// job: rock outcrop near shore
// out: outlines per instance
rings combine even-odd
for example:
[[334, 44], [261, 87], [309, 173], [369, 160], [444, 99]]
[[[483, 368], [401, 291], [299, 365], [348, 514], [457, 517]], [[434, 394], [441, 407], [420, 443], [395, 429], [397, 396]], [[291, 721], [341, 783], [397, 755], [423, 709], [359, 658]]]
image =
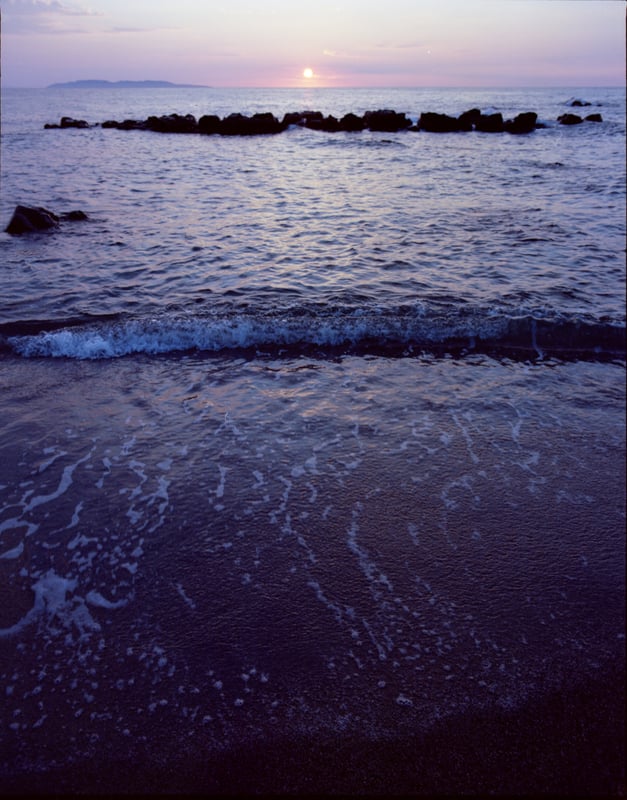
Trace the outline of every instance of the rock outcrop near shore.
[[583, 118], [578, 115], [569, 113], [558, 116], [558, 122], [563, 125], [578, 125], [585, 121], [592, 122], [602, 122], [603, 120], [601, 114], [597, 113], [590, 114]]
[[[332, 115], [326, 116], [320, 111], [287, 112], [280, 121], [271, 112], [259, 113], [250, 116], [234, 113], [222, 118], [216, 115], [203, 115], [197, 120], [192, 114], [182, 115], [176, 113], [159, 116], [150, 116], [145, 120], [128, 119], [121, 121], [109, 120], [91, 125], [85, 120], [62, 117], [59, 124], [45, 124], [46, 129], [102, 127], [123, 130], [141, 130], [154, 132], [234, 136], [266, 135], [280, 133], [293, 126], [329, 132], [359, 132], [365, 130], [387, 132], [395, 132], [407, 130], [443, 133], [477, 131], [487, 133], [529, 134], [537, 128], [545, 127], [543, 123], [539, 123], [535, 112], [520, 113], [514, 119], [505, 120], [500, 112], [485, 114], [476, 108], [464, 112], [458, 117], [432, 112], [423, 112], [415, 125], [405, 113], [384, 109], [364, 112], [363, 117], [349, 112], [339, 119]], [[558, 117], [558, 123], [566, 125], [577, 124], [585, 121], [602, 122], [601, 114], [591, 114], [584, 119], [574, 114], [565, 114]]]
[[12, 218], [4, 231], [12, 235], [18, 235], [51, 229], [58, 228], [62, 221], [79, 221], [89, 219], [83, 211], [75, 210], [58, 215], [47, 209], [42, 207], [33, 207], [18, 205], [15, 209]]

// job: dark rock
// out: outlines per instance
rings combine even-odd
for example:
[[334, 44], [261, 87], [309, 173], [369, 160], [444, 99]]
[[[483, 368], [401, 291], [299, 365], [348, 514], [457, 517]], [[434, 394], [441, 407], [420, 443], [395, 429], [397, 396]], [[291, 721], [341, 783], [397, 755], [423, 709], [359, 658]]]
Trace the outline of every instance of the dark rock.
[[44, 125], [44, 129], [56, 129], [60, 128], [64, 129], [71, 128], [80, 128], [82, 129], [91, 127], [85, 120], [80, 120], [74, 119], [70, 117], [65, 116], [61, 118], [60, 124], [50, 124], [48, 123]]
[[84, 120], [79, 120], [68, 117], [61, 117], [60, 128], [88, 128], [91, 126]]
[[127, 119], [121, 122], [113, 120], [104, 121], [101, 125], [102, 128], [113, 128], [121, 130], [146, 130], [146, 122], [131, 119]]
[[120, 123], [119, 128], [121, 130], [146, 130], [146, 122], [144, 121], [131, 119], [127, 119]]
[[328, 132], [338, 132], [341, 128], [340, 122], [334, 115], [329, 115], [324, 118], [321, 124], [319, 129]]
[[302, 124], [303, 117], [300, 112], [288, 112], [284, 114], [281, 124], [288, 128], [291, 125], [298, 125]]
[[282, 132], [285, 128], [283, 126], [272, 113], [267, 112], [265, 113], [257, 113], [253, 115], [250, 121], [250, 135], [274, 134]]
[[225, 135], [246, 135], [249, 129], [250, 119], [246, 116], [239, 113], [233, 113], [221, 120], [220, 129], [220, 134]]
[[[273, 114], [268, 113], [257, 113], [250, 117], [238, 113], [234, 113], [223, 119], [219, 125], [218, 132], [223, 135], [236, 135], [240, 136], [270, 134], [278, 133], [285, 129], [286, 125], [282, 122], [279, 122]], [[215, 122], [212, 117], [209, 122], [202, 123], [204, 128], [210, 125], [212, 130]]]
[[531, 132], [536, 129], [537, 115], [535, 112], [526, 112], [517, 115], [513, 120], [509, 120], [504, 123], [505, 130], [514, 134], [526, 134]]
[[363, 131], [366, 126], [364, 119], [356, 114], [349, 112], [342, 117], [339, 123], [341, 130], [351, 132]]
[[147, 119], [145, 125], [148, 130], [165, 133], [198, 133], [198, 124], [193, 114], [181, 115], [174, 113], [169, 115], [164, 115], [159, 117], [151, 116]]
[[74, 210], [57, 215], [47, 209], [40, 207], [32, 207], [17, 205], [10, 222], [6, 229], [6, 232], [13, 235], [17, 235], [50, 229], [58, 227], [60, 220], [65, 221], [80, 221], [88, 219], [87, 215], [81, 210]]
[[309, 129], [316, 130], [322, 130], [324, 123], [324, 116], [322, 115], [319, 116], [316, 114], [304, 118], [301, 124], [305, 127]]
[[432, 132], [454, 132], [460, 130], [460, 124], [458, 119], [447, 115], [431, 112], [425, 112], [421, 114], [418, 123], [418, 129], [423, 131]]
[[579, 116], [574, 114], [567, 113], [559, 116], [557, 120], [560, 124], [567, 125], [574, 125], [582, 123], [583, 119]]
[[504, 128], [504, 122], [501, 112], [490, 114], [480, 114], [475, 123], [475, 129], [482, 132], [495, 133], [503, 132]]
[[[334, 115], [324, 116], [322, 112], [310, 110], [286, 113], [280, 122], [272, 113], [257, 113], [250, 117], [236, 112], [222, 119], [215, 115], [203, 115], [198, 122], [192, 114], [182, 115], [176, 113], [160, 116], [151, 116], [145, 121], [128, 119], [123, 121], [109, 120], [101, 123], [101, 128], [113, 128], [121, 130], [147, 130], [166, 133], [193, 133], [231, 135], [262, 135], [279, 133], [294, 125], [328, 132], [368, 130], [386, 132], [395, 132], [408, 129], [435, 132], [477, 131], [486, 132], [498, 132], [507, 131], [513, 134], [526, 134], [546, 125], [539, 123], [535, 112], [520, 113], [512, 120], [503, 121], [502, 113], [483, 114], [478, 108], [473, 108], [456, 117], [432, 112], [423, 112], [415, 126], [406, 114], [387, 109], [367, 111], [362, 117], [349, 112], [338, 120]], [[62, 116], [60, 124], [46, 124], [44, 128], [78, 128], [93, 127], [84, 121]], [[571, 113], [566, 113], [558, 117], [558, 122], [567, 126], [584, 122], [581, 117]], [[603, 122], [601, 115], [597, 113], [585, 117], [586, 121]]]
[[86, 213], [80, 210], [73, 210], [69, 212], [65, 212], [60, 215], [61, 220], [68, 221], [85, 221], [89, 219]]
[[324, 115], [319, 111], [305, 111], [302, 115], [299, 125], [316, 130], [321, 130], [324, 122]]
[[306, 112], [301, 120], [300, 125], [313, 130], [326, 130], [326, 125], [325, 118], [322, 112]]
[[407, 118], [405, 114], [386, 109], [381, 110], [367, 111], [364, 115], [363, 119], [366, 127], [372, 131], [393, 132], [411, 127], [411, 120]]
[[590, 102], [581, 100], [579, 99], [573, 99], [571, 103], [570, 104], [571, 107], [584, 107], [589, 106], [592, 104]]
[[306, 110], [301, 112], [289, 112], [285, 113], [281, 123], [284, 129], [292, 125], [297, 125], [303, 127], [308, 127], [315, 128], [324, 120], [324, 115], [319, 111]]
[[52, 212], [42, 207], [30, 207], [18, 205], [15, 210], [9, 224], [5, 230], [8, 234], [16, 235], [58, 227], [59, 223], [59, 217]]
[[478, 108], [473, 108], [461, 114], [458, 119], [459, 129], [465, 131], [471, 131], [477, 123], [481, 116], [481, 112]]
[[199, 133], [208, 135], [212, 134], [216, 134], [220, 132], [221, 122], [220, 118], [216, 115], [203, 115], [198, 121], [198, 125]]

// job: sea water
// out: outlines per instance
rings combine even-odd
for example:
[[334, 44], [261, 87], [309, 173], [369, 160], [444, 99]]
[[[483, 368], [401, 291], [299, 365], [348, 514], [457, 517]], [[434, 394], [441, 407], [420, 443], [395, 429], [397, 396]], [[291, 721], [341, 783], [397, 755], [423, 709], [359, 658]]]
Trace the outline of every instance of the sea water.
[[[283, 739], [385, 741], [479, 711], [500, 713], [592, 679], [623, 658], [624, 627], [625, 96], [618, 90], [3, 90], [1, 227], [17, 203], [86, 212], [90, 219], [21, 238], [0, 234], [0, 665], [2, 773], [13, 776], [114, 759], [126, 752], [145, 772], [186, 755], [190, 762]], [[423, 110], [458, 114], [472, 107], [513, 115], [535, 110], [543, 127], [530, 134], [328, 133], [295, 127], [275, 136], [223, 137], [101, 129], [43, 130], [64, 115], [96, 122], [170, 113], [216, 114], [320, 110], [333, 115], [392, 107], [416, 121]], [[568, 111], [602, 114], [604, 122], [562, 127], [556, 117]], [[574, 97], [591, 107], [570, 109]]]

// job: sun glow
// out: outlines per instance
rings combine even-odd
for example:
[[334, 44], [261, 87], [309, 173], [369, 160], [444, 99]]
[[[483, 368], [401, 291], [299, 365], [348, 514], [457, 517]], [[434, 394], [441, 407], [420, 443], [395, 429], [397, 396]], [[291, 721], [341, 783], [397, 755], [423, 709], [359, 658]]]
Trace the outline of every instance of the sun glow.
[[303, 77], [306, 79], [312, 79], [314, 76], [314, 72], [312, 68], [308, 67], [303, 70]]

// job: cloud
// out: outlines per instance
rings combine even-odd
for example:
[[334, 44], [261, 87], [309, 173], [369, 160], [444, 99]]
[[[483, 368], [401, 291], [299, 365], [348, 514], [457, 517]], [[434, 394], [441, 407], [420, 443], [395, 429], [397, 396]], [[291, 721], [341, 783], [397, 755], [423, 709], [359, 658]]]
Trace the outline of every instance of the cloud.
[[426, 49], [429, 45], [424, 42], [416, 41], [402, 43], [400, 42], [396, 43], [382, 42], [375, 45], [376, 48], [390, 50], [409, 50]]
[[4, 8], [3, 32], [8, 35], [50, 34], [87, 32], [87, 28], [68, 24], [70, 18], [85, 18], [102, 17], [102, 14], [76, 4], [69, 5], [57, 0], [11, 0]]
[[57, 0], [9, 0], [9, 4], [5, 6], [5, 13], [12, 15], [25, 15], [58, 14], [76, 16], [93, 16], [98, 15], [98, 12], [65, 5]]
[[142, 34], [160, 32], [166, 30], [170, 31], [177, 30], [177, 28], [167, 27], [137, 27], [125, 26], [127, 27], [118, 26], [109, 29], [104, 32], [116, 34], [118, 33], [129, 34]]
[[322, 54], [326, 57], [341, 59], [354, 59], [358, 57], [345, 51], [339, 51], [327, 49], [322, 50]]

